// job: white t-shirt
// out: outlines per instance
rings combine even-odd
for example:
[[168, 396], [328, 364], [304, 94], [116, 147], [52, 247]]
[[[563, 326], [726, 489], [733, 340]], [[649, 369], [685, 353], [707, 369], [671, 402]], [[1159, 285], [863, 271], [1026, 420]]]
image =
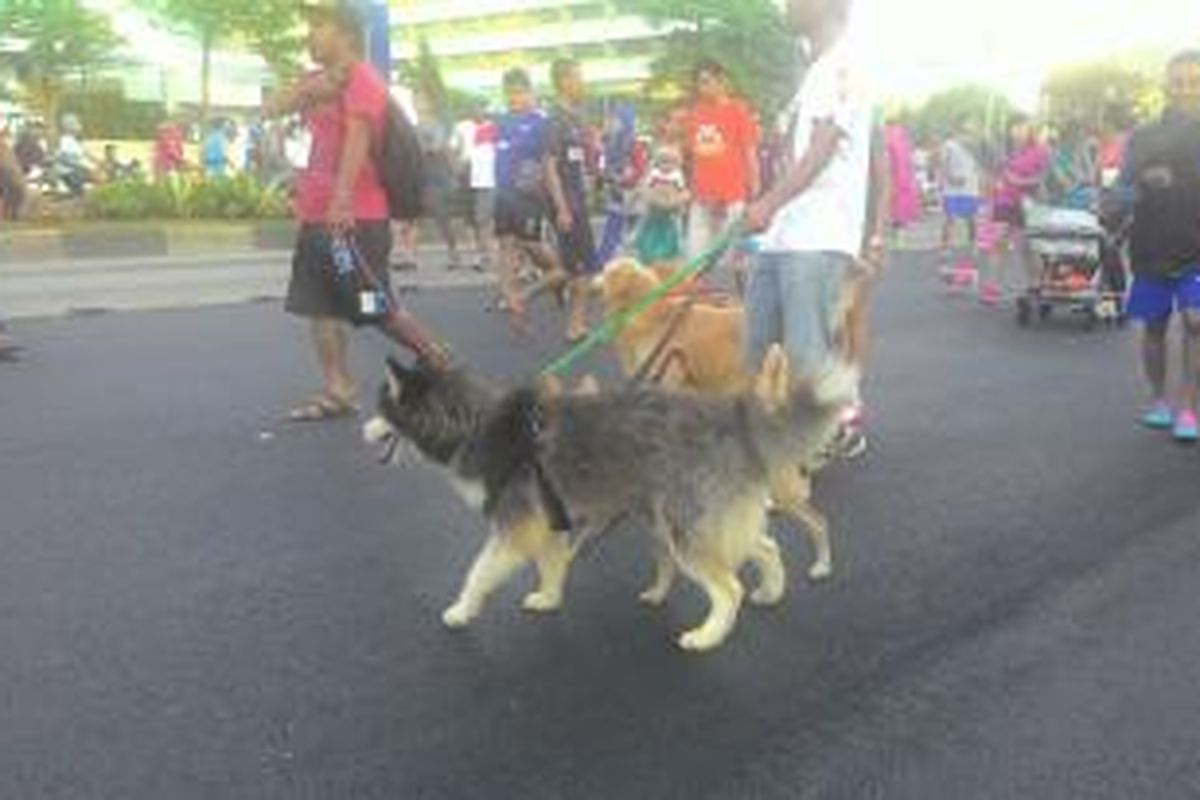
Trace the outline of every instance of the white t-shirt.
[[975, 157], [965, 145], [952, 137], [943, 146], [942, 153], [941, 188], [944, 195], [951, 196], [960, 196], [979, 197], [981, 192], [981, 178], [979, 165]]
[[471, 189], [486, 190], [495, 189], [496, 183], [495, 175], [497, 130], [495, 124], [490, 121], [478, 123], [468, 119], [457, 125], [454, 134], [455, 147], [468, 163]]
[[797, 162], [808, 149], [814, 129], [819, 122], [831, 121], [843, 135], [831, 161], [809, 188], [781, 209], [760, 242], [763, 252], [803, 252], [828, 251], [857, 256], [862, 249], [867, 212], [874, 111], [865, 79], [859, 70], [850, 34], [844, 35], [808, 69], [800, 89], [785, 115], [791, 122], [792, 134], [791, 156]]

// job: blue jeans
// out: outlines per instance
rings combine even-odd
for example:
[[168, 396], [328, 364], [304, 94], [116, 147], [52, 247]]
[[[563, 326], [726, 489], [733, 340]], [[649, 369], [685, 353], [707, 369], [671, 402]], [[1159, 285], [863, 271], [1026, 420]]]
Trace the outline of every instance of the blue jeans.
[[829, 368], [835, 356], [840, 322], [837, 317], [853, 262], [850, 256], [839, 253], [819, 252], [763, 252], [754, 257], [745, 299], [746, 317], [747, 364], [756, 371], [760, 368], [768, 348], [775, 343], [782, 344], [788, 357], [791, 375], [817, 375]]

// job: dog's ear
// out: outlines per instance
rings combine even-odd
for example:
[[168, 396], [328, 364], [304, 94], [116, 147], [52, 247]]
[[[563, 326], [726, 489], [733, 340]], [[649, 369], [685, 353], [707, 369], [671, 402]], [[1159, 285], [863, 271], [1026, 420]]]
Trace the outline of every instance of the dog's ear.
[[754, 392], [761, 403], [771, 412], [781, 410], [788, 401], [791, 380], [788, 359], [784, 349], [778, 344], [773, 344], [768, 351], [757, 379]]
[[601, 387], [599, 382], [595, 376], [590, 374], [583, 377], [578, 385], [575, 393], [579, 396], [598, 396], [601, 392]]
[[547, 399], [554, 399], [562, 396], [564, 392], [563, 383], [559, 377], [552, 375], [545, 375], [538, 378], [537, 383], [538, 394]]

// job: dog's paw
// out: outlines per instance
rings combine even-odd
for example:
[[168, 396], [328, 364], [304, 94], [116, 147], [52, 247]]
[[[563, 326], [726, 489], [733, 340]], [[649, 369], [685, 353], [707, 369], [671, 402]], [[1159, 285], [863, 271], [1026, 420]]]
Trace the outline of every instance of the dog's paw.
[[689, 652], [706, 652], [714, 649], [722, 643], [724, 637], [702, 627], [684, 633], [679, 637], [678, 642], [680, 648]]
[[786, 589], [784, 585], [773, 586], [761, 585], [749, 597], [750, 602], [755, 605], [765, 607], [775, 606], [782, 602], [786, 593]]
[[445, 626], [451, 629], [460, 629], [468, 626], [475, 616], [469, 609], [461, 604], [456, 604], [449, 608], [443, 613], [442, 620]]
[[661, 606], [665, 601], [669, 592], [669, 587], [651, 587], [640, 594], [638, 599], [640, 603], [651, 606]]
[[556, 611], [560, 609], [562, 604], [561, 598], [554, 597], [540, 592], [534, 592], [525, 596], [522, 603], [522, 608], [527, 611], [537, 613], [547, 613]]
[[828, 562], [816, 562], [810, 569], [808, 573], [809, 579], [815, 582], [827, 580], [832, 576], [833, 572], [832, 565]]

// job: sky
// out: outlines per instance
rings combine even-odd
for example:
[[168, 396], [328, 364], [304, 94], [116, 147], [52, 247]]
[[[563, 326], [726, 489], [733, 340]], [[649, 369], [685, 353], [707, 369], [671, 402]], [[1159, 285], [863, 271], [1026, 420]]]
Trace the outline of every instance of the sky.
[[879, 91], [885, 96], [914, 102], [939, 89], [971, 79], [995, 85], [1021, 106], [1034, 108], [1043, 77], [1056, 66], [1139, 49], [1161, 50], [1164, 54], [1185, 47], [1200, 48], [1200, 0], [855, 0], [855, 23]]

